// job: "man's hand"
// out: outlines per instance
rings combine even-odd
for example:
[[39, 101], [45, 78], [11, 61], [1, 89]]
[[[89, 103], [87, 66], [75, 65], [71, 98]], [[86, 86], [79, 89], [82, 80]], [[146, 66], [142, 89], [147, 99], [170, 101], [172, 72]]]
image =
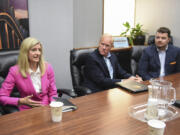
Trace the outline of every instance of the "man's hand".
[[142, 80], [142, 78], [140, 76], [136, 75], [137, 76], [132, 76], [125, 80], [133, 80], [137, 82], [141, 82]]
[[21, 105], [23, 104], [26, 105], [27, 105], [31, 107], [36, 107], [43, 106], [40, 101], [35, 101], [31, 99], [33, 95], [28, 96], [23, 98], [20, 98], [18, 102], [20, 106]]
[[142, 82], [143, 81], [141, 77], [137, 75], [136, 76], [135, 81], [140, 82]]

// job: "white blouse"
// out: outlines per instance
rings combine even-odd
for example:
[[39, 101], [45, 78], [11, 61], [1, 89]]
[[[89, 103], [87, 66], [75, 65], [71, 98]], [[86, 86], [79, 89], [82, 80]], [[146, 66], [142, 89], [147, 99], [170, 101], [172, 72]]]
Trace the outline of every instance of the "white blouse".
[[30, 76], [34, 87], [37, 93], [41, 93], [42, 89], [41, 91], [41, 72], [39, 66], [35, 72], [30, 69], [29, 70]]

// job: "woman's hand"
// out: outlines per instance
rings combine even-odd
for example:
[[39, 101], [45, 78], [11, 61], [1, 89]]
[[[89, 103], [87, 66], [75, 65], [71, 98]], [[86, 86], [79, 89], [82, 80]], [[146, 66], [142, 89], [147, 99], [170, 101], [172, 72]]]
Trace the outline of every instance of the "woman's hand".
[[20, 98], [18, 102], [20, 106], [21, 105], [23, 105], [21, 104], [27, 105], [31, 107], [36, 107], [43, 106], [40, 101], [35, 101], [31, 99], [33, 95], [29, 95], [31, 96], [27, 96], [23, 98]]

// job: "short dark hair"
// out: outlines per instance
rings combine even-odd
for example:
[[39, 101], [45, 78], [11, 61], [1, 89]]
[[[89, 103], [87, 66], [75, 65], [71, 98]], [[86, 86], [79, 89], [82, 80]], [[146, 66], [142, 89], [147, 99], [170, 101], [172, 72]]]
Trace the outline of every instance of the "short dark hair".
[[156, 31], [159, 33], [167, 33], [169, 38], [171, 37], [171, 32], [169, 28], [165, 27], [161, 27]]

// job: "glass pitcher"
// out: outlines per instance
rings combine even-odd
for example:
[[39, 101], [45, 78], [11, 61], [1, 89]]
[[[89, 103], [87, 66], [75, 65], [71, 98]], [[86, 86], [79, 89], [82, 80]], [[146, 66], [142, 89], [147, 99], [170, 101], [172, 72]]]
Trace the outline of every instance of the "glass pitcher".
[[152, 97], [157, 98], [158, 100], [158, 104], [161, 106], [166, 108], [169, 105], [174, 104], [174, 103], [176, 100], [176, 92], [175, 88], [172, 87], [172, 83], [168, 81], [162, 80], [151, 79], [150, 82], [152, 86]]
[[152, 87], [152, 91], [150, 92], [149, 93], [149, 98], [152, 98], [157, 100], [158, 108], [158, 112], [159, 114], [157, 115], [162, 116], [166, 114], [166, 111], [169, 105], [174, 104], [174, 103], [176, 100], [176, 92], [175, 88], [172, 87], [172, 83], [168, 81], [163, 80], [151, 79], [150, 82]]

